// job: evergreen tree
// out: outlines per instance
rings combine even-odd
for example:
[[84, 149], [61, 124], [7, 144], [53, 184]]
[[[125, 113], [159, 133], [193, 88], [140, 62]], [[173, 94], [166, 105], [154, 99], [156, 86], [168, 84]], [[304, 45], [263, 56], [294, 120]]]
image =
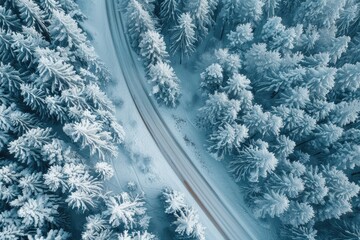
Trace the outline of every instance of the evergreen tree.
[[326, 180], [321, 172], [319, 172], [318, 167], [316, 167], [310, 166], [304, 174], [303, 178], [302, 178], [305, 184], [305, 189], [302, 195], [303, 202], [313, 203], [316, 204], [320, 204], [324, 202], [324, 197], [328, 195], [329, 190], [327, 186], [326, 185]]
[[241, 64], [239, 55], [235, 53], [231, 53], [230, 54], [229, 49], [225, 48], [226, 49], [220, 49], [215, 51], [215, 55], [219, 63], [222, 67], [224, 70], [224, 75], [228, 76], [226, 77], [230, 77], [234, 74], [238, 73], [238, 71], [241, 67]]
[[95, 122], [91, 122], [86, 119], [80, 122], [74, 123], [69, 123], [64, 125], [63, 129], [66, 134], [71, 137], [74, 142], [79, 142], [82, 148], [89, 147], [91, 155], [98, 154], [99, 157], [103, 159], [106, 153], [114, 156], [117, 152], [116, 148], [113, 144], [109, 144], [112, 138], [109, 132], [103, 130], [103, 128], [100, 123]]
[[326, 119], [335, 107], [335, 105], [333, 102], [329, 102], [325, 100], [315, 100], [307, 104], [306, 109], [306, 110], [310, 115], [313, 118], [318, 121], [320, 121]]
[[108, 163], [104, 161], [102, 162], [97, 162], [95, 166], [95, 172], [100, 175], [99, 176], [101, 179], [108, 180], [112, 178], [114, 174], [114, 170], [112, 166]]
[[281, 220], [282, 220], [284, 224], [289, 224], [295, 227], [298, 227], [299, 225], [303, 225], [307, 223], [315, 216], [313, 208], [308, 204], [306, 203], [301, 203], [294, 201], [290, 201], [289, 207], [285, 213], [281, 216]]
[[208, 34], [209, 28], [212, 24], [213, 23], [212, 16], [212, 11], [208, 0], [199, 0], [195, 1], [189, 1], [190, 4], [186, 7], [191, 15], [194, 21], [194, 23], [196, 27], [196, 33], [197, 39], [201, 39], [200, 38], [205, 36]]
[[134, 198], [130, 197], [130, 195], [125, 192], [120, 194], [112, 197], [111, 195], [106, 201], [107, 210], [103, 213], [109, 217], [110, 215], [109, 222], [113, 227], [117, 227], [121, 225], [128, 229], [131, 229], [137, 225], [137, 218], [145, 213], [146, 208], [143, 207], [144, 203], [139, 196]]
[[242, 45], [253, 40], [254, 36], [252, 27], [250, 23], [246, 23], [248, 24], [240, 24], [237, 26], [236, 27], [235, 31], [230, 31], [230, 32], [227, 36], [229, 43], [232, 48], [236, 50], [241, 49]]
[[50, 35], [55, 44], [59, 46], [70, 47], [74, 46], [78, 47], [79, 46], [86, 41], [86, 37], [82, 30], [78, 26], [77, 22], [68, 15], [61, 11], [53, 11], [52, 14], [53, 14], [50, 23], [49, 29]]
[[336, 81], [335, 86], [337, 90], [342, 91], [349, 90], [347, 91], [355, 92], [360, 86], [360, 63], [355, 63], [357, 64], [344, 64], [337, 72], [337, 74], [335, 80]]
[[179, 1], [177, 0], [162, 0], [160, 6], [160, 18], [162, 22], [168, 29], [172, 27], [174, 23], [176, 23], [180, 11], [179, 10]]
[[249, 110], [252, 106], [252, 102], [254, 97], [252, 92], [251, 91], [252, 87], [250, 85], [250, 80], [245, 76], [241, 74], [236, 73], [226, 82], [226, 86], [222, 88], [229, 96], [230, 97], [236, 99], [240, 101], [241, 108], [244, 109]]
[[336, 166], [340, 169], [353, 169], [358, 166], [360, 166], [360, 145], [354, 144], [348, 143], [350, 142], [346, 142], [342, 144], [336, 144], [334, 148], [335, 149], [334, 153], [331, 154], [329, 159], [331, 164]]
[[171, 214], [181, 210], [181, 209], [186, 207], [185, 198], [183, 193], [169, 189], [165, 189], [162, 193], [164, 198], [165, 198], [165, 204], [166, 206], [165, 213]]
[[302, 180], [298, 177], [293, 175], [294, 174], [288, 174], [282, 173], [281, 175], [273, 174], [272, 175], [269, 180], [267, 186], [267, 188], [287, 196], [290, 198], [296, 198], [304, 189], [304, 184]]
[[12, 30], [16, 30], [20, 28], [20, 22], [16, 15], [10, 10], [12, 9], [7, 9], [2, 6], [0, 6], [0, 25], [1, 29], [7, 31]]
[[141, 231], [134, 232], [130, 235], [127, 233], [129, 232], [125, 230], [124, 233], [119, 234], [118, 236], [118, 240], [139, 240], [137, 239], [146, 240], [156, 240], [155, 235], [152, 234], [147, 232], [148, 231], [140, 232]]
[[9, 64], [3, 65], [5, 64], [0, 63], [0, 75], [2, 79], [0, 86], [1, 88], [13, 93], [17, 94], [19, 92], [20, 88], [20, 84], [24, 82], [23, 81], [20, 76], [20, 73]]
[[11, 34], [12, 42], [11, 47], [13, 51], [17, 61], [29, 67], [34, 64], [34, 59], [36, 44], [31, 36], [22, 34], [23, 33], [13, 33]]
[[349, 32], [349, 28], [358, 20], [359, 8], [359, 3], [353, 0], [347, 0], [345, 3], [344, 7], [340, 10], [340, 14], [339, 17], [336, 22], [337, 27], [340, 34], [343, 34]]
[[281, 117], [283, 124], [283, 132], [289, 135], [289, 138], [290, 136], [292, 140], [298, 140], [303, 138], [307, 136], [315, 129], [316, 125], [316, 120], [312, 118], [308, 115], [302, 110], [293, 108], [288, 108], [282, 105], [273, 109], [275, 110], [273, 111], [275, 115]]
[[313, 227], [313, 224], [305, 224], [305, 225], [297, 227], [295, 227], [291, 225], [284, 225], [281, 230], [281, 234], [285, 239], [300, 240], [315, 240], [317, 236], [317, 229], [316, 231]]
[[139, 42], [141, 41], [141, 34], [145, 33], [147, 31], [155, 31], [155, 24], [149, 13], [144, 9], [143, 5], [136, 0], [129, 0], [126, 9], [128, 24], [128, 30], [129, 36], [131, 40], [132, 45], [135, 47], [139, 46]]
[[36, 3], [30, 0], [16, 0], [15, 3], [17, 6], [19, 13], [19, 15], [22, 21], [26, 26], [31, 27], [29, 26], [34, 26], [42, 30], [46, 29], [43, 18], [44, 17], [44, 13], [39, 7]]
[[328, 187], [329, 191], [329, 202], [333, 201], [335, 202], [339, 200], [349, 200], [353, 197], [357, 195], [360, 189], [360, 187], [354, 183], [350, 182], [348, 178], [343, 171], [339, 170], [335, 167], [327, 165], [328, 166], [322, 166], [322, 173], [324, 177], [326, 180], [326, 186]]
[[63, 60], [56, 57], [51, 57], [57, 54], [51, 56], [47, 55], [39, 57], [38, 61], [38, 65], [37, 72], [39, 74], [39, 78], [36, 81], [37, 84], [43, 88], [48, 87], [53, 92], [58, 92], [62, 90], [71, 88], [74, 86], [80, 86], [82, 83], [80, 76], [76, 74], [73, 66], [67, 63]]
[[35, 198], [31, 198], [24, 202], [24, 204], [20, 207], [18, 211], [18, 215], [22, 220], [23, 224], [27, 226], [40, 227], [48, 223], [57, 225], [57, 218], [59, 214], [58, 210], [59, 206], [55, 204], [51, 200], [50, 196], [44, 195], [39, 195]]
[[275, 170], [275, 169], [279, 161], [275, 158], [274, 154], [268, 151], [268, 144], [259, 140], [256, 143], [248, 147], [244, 148], [244, 150], [240, 151], [236, 159], [230, 162], [230, 172], [234, 174], [235, 180], [238, 181], [245, 179], [251, 182], [258, 182], [260, 177], [264, 178], [267, 177], [267, 174]]
[[162, 36], [157, 32], [155, 31], [147, 31], [142, 35], [142, 39], [139, 45], [140, 51], [140, 55], [144, 58], [146, 67], [147, 66], [154, 65], [160, 61], [165, 62], [166, 62], [167, 58], [168, 58], [168, 54], [166, 50], [166, 46]]
[[309, 92], [307, 88], [299, 87], [295, 87], [297, 88], [291, 88], [286, 91], [281, 93], [278, 102], [281, 103], [286, 106], [296, 108], [303, 108], [307, 105], [306, 104], [310, 102]]
[[213, 153], [217, 159], [221, 160], [225, 154], [230, 153], [233, 149], [238, 150], [243, 142], [245, 141], [248, 136], [248, 129], [244, 126], [239, 124], [231, 125], [226, 123], [224, 126], [219, 126], [219, 128], [209, 136], [209, 145], [208, 150]]
[[254, 134], [260, 134], [263, 136], [271, 136], [275, 135], [275, 136], [279, 135], [280, 131], [280, 130], [283, 126], [283, 123], [281, 118], [272, 114], [269, 112], [263, 112], [262, 107], [258, 105], [254, 105], [242, 118], [244, 124], [249, 130], [250, 134], [254, 136]]
[[264, 3], [264, 8], [263, 6], [264, 11], [268, 18], [269, 17], [273, 17], [275, 15], [275, 11], [278, 7], [281, 1], [282, 0], [265, 0]]
[[76, 209], [81, 211], [84, 212], [90, 208], [90, 207], [93, 208], [95, 207], [95, 203], [93, 199], [95, 196], [96, 195], [91, 193], [91, 194], [84, 192], [80, 190], [77, 190], [70, 193], [66, 200], [67, 205], [73, 209]]
[[331, 122], [340, 126], [344, 126], [357, 120], [359, 112], [360, 112], [360, 107], [359, 100], [355, 100], [350, 102], [343, 101], [335, 105], [335, 107], [331, 113], [330, 116]]
[[158, 102], [165, 104], [166, 106], [175, 107], [177, 103], [180, 96], [179, 80], [175, 74], [173, 68], [165, 62], [160, 61], [154, 65], [150, 66], [149, 74], [150, 80], [153, 85], [152, 90], [152, 94], [157, 98]]
[[335, 68], [321, 67], [317, 68], [312, 68], [308, 69], [307, 76], [307, 86], [310, 93], [310, 97], [314, 99], [317, 99], [322, 100], [326, 99], [326, 96], [334, 86], [335, 82], [335, 78], [336, 70]]
[[314, 133], [314, 137], [315, 139], [311, 142], [316, 148], [320, 149], [324, 147], [327, 147], [334, 143], [340, 138], [343, 133], [343, 129], [332, 124], [320, 124], [315, 128]]
[[28, 235], [29, 240], [39, 240], [37, 239], [46, 240], [54, 239], [65, 240], [70, 239], [71, 235], [70, 233], [65, 231], [61, 228], [59, 229], [52, 229], [48, 232], [46, 233], [42, 233], [41, 230], [37, 230], [37, 232], [35, 236]]
[[208, 67], [200, 75], [202, 81], [200, 84], [200, 86], [205, 93], [215, 94], [214, 93], [214, 92], [219, 90], [223, 82], [224, 77], [223, 74], [223, 70], [220, 64], [216, 63], [212, 64]]
[[263, 13], [262, 8], [264, 4], [264, 2], [260, 0], [246, 1], [239, 1], [225, 0], [223, 3], [222, 16], [226, 25], [234, 26], [235, 25], [241, 23], [246, 23], [248, 22], [253, 23], [257, 23], [261, 18]]
[[177, 218], [175, 222], [173, 223], [177, 226], [176, 227], [175, 231], [181, 236], [187, 237], [191, 237], [194, 236], [195, 231], [198, 224], [198, 219], [199, 217], [197, 213], [193, 208], [189, 208], [187, 207], [180, 211], [174, 214]]
[[251, 48], [246, 52], [245, 57], [245, 68], [250, 75], [264, 74], [268, 73], [272, 71], [276, 72], [279, 68], [280, 66], [281, 58], [280, 54], [276, 51], [267, 51], [267, 47], [265, 43], [261, 43], [259, 44], [253, 44]]
[[276, 138], [276, 142], [270, 146], [272, 151], [279, 160], [281, 160], [285, 159], [291, 154], [292, 154], [296, 145], [294, 141], [291, 140], [291, 139], [284, 135], [280, 135], [280, 136]]
[[27, 164], [34, 164], [41, 165], [41, 154], [42, 146], [50, 142], [52, 136], [50, 128], [43, 129], [39, 128], [35, 128], [28, 131], [20, 137], [10, 142], [8, 150], [12, 154], [20, 161]]
[[287, 28], [281, 23], [282, 19], [279, 17], [273, 17], [268, 19], [268, 20], [264, 25], [262, 31], [262, 40], [267, 43], [270, 49], [280, 49], [283, 51], [289, 50], [293, 49], [295, 44], [294, 44], [296, 39], [301, 35], [302, 31], [302, 28], [300, 33], [296, 32], [294, 28], [285, 29]]
[[195, 31], [196, 27], [190, 14], [191, 13], [182, 13], [179, 18], [178, 23], [173, 29], [172, 32], [171, 40], [172, 44], [171, 44], [170, 48], [173, 53], [178, 52], [180, 52], [180, 63], [182, 62], [183, 56], [184, 55], [188, 56], [193, 52], [195, 51], [195, 43], [197, 40], [195, 35]]
[[1, 27], [0, 30], [0, 59], [3, 64], [6, 63], [13, 61], [15, 54], [12, 47], [13, 41], [12, 35], [11, 35], [10, 31], [4, 31]]
[[271, 216], [269, 217], [279, 216], [286, 211], [289, 207], [289, 201], [288, 199], [285, 195], [274, 192], [275, 191], [271, 191], [268, 193], [264, 193], [263, 196], [259, 197], [260, 198], [254, 200], [255, 207], [254, 212], [255, 216], [264, 218], [267, 215]]
[[199, 109], [200, 113], [200, 117], [205, 126], [214, 126], [218, 125], [222, 123], [227, 123], [231, 124], [235, 121], [240, 110], [240, 102], [232, 99], [230, 101], [226, 93], [220, 92], [215, 92], [214, 94], [210, 94], [203, 107]]
[[331, 0], [314, 1], [310, 0], [307, 0], [302, 2], [300, 6], [297, 10], [295, 18], [295, 21], [299, 22], [303, 22], [307, 25], [311, 24], [315, 25], [319, 27], [326, 27], [328, 28], [335, 25], [336, 21], [339, 17], [340, 13], [344, 6], [346, 1], [344, 0], [337, 1]]

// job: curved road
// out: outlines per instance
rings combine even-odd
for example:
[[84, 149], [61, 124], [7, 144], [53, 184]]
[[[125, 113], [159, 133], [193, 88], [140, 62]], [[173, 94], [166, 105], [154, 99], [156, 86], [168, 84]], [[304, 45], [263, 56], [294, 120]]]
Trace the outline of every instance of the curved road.
[[142, 119], [163, 155], [179, 178], [220, 233], [224, 239], [235, 240], [239, 240], [258, 239], [255, 234], [241, 217], [237, 213], [230, 211], [194, 164], [188, 155], [178, 143], [165, 123], [158, 111], [152, 98], [148, 95], [143, 78], [139, 72], [138, 65], [133, 58], [135, 58], [127, 38], [123, 20], [117, 5], [118, 0], [106, 0], [107, 17], [111, 32], [113, 42], [116, 50], [116, 54], [126, 81], [127, 86], [129, 90]]

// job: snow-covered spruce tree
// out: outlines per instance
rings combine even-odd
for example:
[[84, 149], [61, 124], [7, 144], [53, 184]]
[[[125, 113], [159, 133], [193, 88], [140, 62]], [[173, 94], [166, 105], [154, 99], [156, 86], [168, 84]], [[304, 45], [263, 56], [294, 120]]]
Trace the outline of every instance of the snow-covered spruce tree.
[[190, 13], [194, 20], [194, 23], [196, 27], [196, 33], [197, 39], [204, 37], [208, 34], [209, 28], [212, 25], [213, 21], [212, 16], [213, 18], [213, 12], [212, 8], [216, 8], [217, 3], [215, 3], [215, 6], [211, 6], [210, 3], [212, 1], [206, 0], [200, 0], [196, 1], [188, 1], [188, 3], [185, 7], [186, 10]]
[[209, 136], [209, 144], [208, 151], [214, 154], [215, 158], [221, 160], [224, 156], [226, 154], [232, 153], [232, 150], [236, 150], [240, 149], [241, 145], [248, 137], [248, 129], [244, 125], [238, 124], [231, 125], [227, 123], [223, 124], [225, 125], [219, 127], [216, 131]]
[[237, 26], [236, 27], [234, 31], [230, 31], [230, 32], [227, 36], [228, 41], [231, 48], [237, 51], [241, 49], [242, 49], [244, 44], [249, 42], [253, 40], [253, 31], [252, 27], [250, 23], [246, 23], [248, 24], [240, 24]]
[[[149, 82], [153, 82], [152, 94], [156, 97], [159, 103], [163, 103], [169, 107], [175, 107], [180, 96], [180, 92], [179, 81], [174, 71], [169, 64], [169, 56], [163, 36], [157, 31], [155, 18], [148, 7], [149, 3], [135, 0], [129, 0], [126, 5], [128, 33], [132, 44], [136, 52], [142, 57], [146, 69]], [[170, 19], [166, 24], [171, 24], [171, 19], [175, 18], [177, 14], [177, 10], [178, 2], [177, 1], [163, 1], [161, 4], [161, 16], [166, 19], [168, 16]]]
[[153, 85], [152, 89], [152, 93], [156, 98], [158, 102], [166, 105], [167, 106], [175, 107], [178, 102], [180, 96], [180, 92], [179, 81], [172, 67], [168, 64], [164, 62], [160, 61], [155, 64], [150, 66], [149, 73], [149, 80]]
[[139, 45], [140, 50], [140, 54], [143, 58], [145, 63], [145, 66], [148, 67], [152, 65], [154, 65], [160, 61], [165, 62], [167, 62], [167, 59], [169, 56], [167, 52], [165, 43], [162, 36], [157, 32], [155, 31], [151, 31], [149, 30], [142, 34], [142, 39]]
[[137, 224], [139, 224], [139, 219], [138, 218], [145, 214], [146, 209], [147, 208], [143, 207], [144, 203], [138, 195], [133, 199], [128, 193], [124, 192], [119, 195], [114, 196], [110, 196], [106, 202], [107, 210], [103, 212], [105, 216], [109, 216], [109, 222], [113, 227], [117, 227], [121, 225], [128, 229], [132, 229]]
[[168, 30], [172, 28], [175, 24], [177, 21], [179, 14], [180, 10], [179, 7], [180, 3], [179, 0], [162, 0], [160, 4], [160, 12], [159, 17], [161, 21], [161, 22], [164, 26], [165, 29]]
[[147, 232], [148, 231], [140, 232], [140, 231], [129, 234], [128, 231], [125, 230], [124, 233], [118, 235], [118, 240], [154, 240], [156, 239], [155, 235], [152, 234]]
[[195, 49], [195, 44], [197, 40], [195, 33], [197, 33], [195, 31], [196, 27], [190, 14], [191, 13], [182, 13], [179, 18], [178, 23], [172, 30], [171, 40], [171, 44], [170, 48], [173, 54], [174, 53], [179, 52], [180, 56], [180, 65], [185, 55], [185, 56], [189, 56]]
[[138, 47], [141, 40], [141, 35], [145, 33], [147, 31], [155, 31], [155, 24], [150, 14], [146, 9], [139, 1], [135, 0], [129, 0], [126, 8], [127, 20], [128, 33], [130, 37], [131, 43], [134, 47]]
[[199, 216], [196, 210], [189, 206], [185, 202], [184, 195], [177, 191], [171, 189], [165, 188], [163, 191], [162, 196], [165, 202], [165, 213], [170, 214], [174, 225], [175, 225], [175, 231], [177, 234], [179, 239], [190, 239], [205, 240], [205, 228], [199, 221]]
[[260, 177], [264, 178], [276, 168], [278, 161], [275, 157], [274, 154], [268, 151], [268, 143], [259, 140], [247, 148], [246, 146], [239, 154], [236, 159], [230, 162], [230, 172], [234, 174], [235, 180], [238, 181], [245, 179], [251, 182], [258, 182]]
[[264, 193], [263, 196], [259, 197], [258, 199], [254, 200], [255, 207], [254, 212], [255, 216], [260, 217], [266, 217], [268, 214], [270, 217], [279, 216], [286, 211], [289, 207], [289, 202], [288, 198], [284, 195], [271, 190], [269, 193]]
[[283, 215], [281, 215], [281, 219], [285, 224], [289, 224], [298, 227], [299, 225], [303, 225], [309, 222], [314, 216], [314, 211], [312, 207], [307, 203], [302, 203], [291, 201], [289, 205], [289, 207]]
[[199, 109], [200, 113], [199, 115], [201, 123], [202, 121], [205, 127], [210, 127], [208, 126], [215, 127], [224, 123], [229, 123], [229, 124], [233, 123], [236, 119], [239, 111], [240, 111], [240, 102], [237, 100], [229, 99], [226, 93], [222, 92], [216, 92], [213, 94], [209, 94], [209, 98], [206, 101], [205, 105]]
[[216, 63], [214, 63], [207, 67], [204, 72], [202, 72], [200, 76], [202, 81], [200, 84], [200, 86], [205, 93], [209, 93], [212, 94], [219, 89], [223, 82], [223, 78], [224, 78], [223, 74], [223, 70], [220, 64]]

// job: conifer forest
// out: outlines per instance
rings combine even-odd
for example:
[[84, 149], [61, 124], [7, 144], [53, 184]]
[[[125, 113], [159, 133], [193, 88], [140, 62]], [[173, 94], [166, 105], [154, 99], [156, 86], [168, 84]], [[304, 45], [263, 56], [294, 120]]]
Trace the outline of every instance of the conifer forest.
[[284, 240], [357, 240], [360, 236], [360, 0], [0, 0], [0, 240]]

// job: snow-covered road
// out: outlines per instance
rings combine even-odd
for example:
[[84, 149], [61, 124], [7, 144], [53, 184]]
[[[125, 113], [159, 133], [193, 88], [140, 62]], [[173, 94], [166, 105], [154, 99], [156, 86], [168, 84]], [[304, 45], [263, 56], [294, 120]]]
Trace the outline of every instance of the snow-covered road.
[[145, 85], [145, 81], [138, 70], [138, 64], [135, 60], [129, 44], [126, 37], [122, 17], [117, 7], [117, 0], [107, 0], [106, 4], [108, 21], [110, 28], [119, 63], [121, 66], [127, 85], [138, 110], [142, 118], [148, 129], [165, 158], [171, 166], [185, 186], [214, 225], [225, 239], [237, 240], [242, 239], [261, 239], [256, 230], [251, 226], [247, 222], [239, 213], [230, 210], [216, 191], [211, 186], [193, 163], [189, 156], [178, 143], [165, 123], [158, 111], [152, 99], [147, 93]]

